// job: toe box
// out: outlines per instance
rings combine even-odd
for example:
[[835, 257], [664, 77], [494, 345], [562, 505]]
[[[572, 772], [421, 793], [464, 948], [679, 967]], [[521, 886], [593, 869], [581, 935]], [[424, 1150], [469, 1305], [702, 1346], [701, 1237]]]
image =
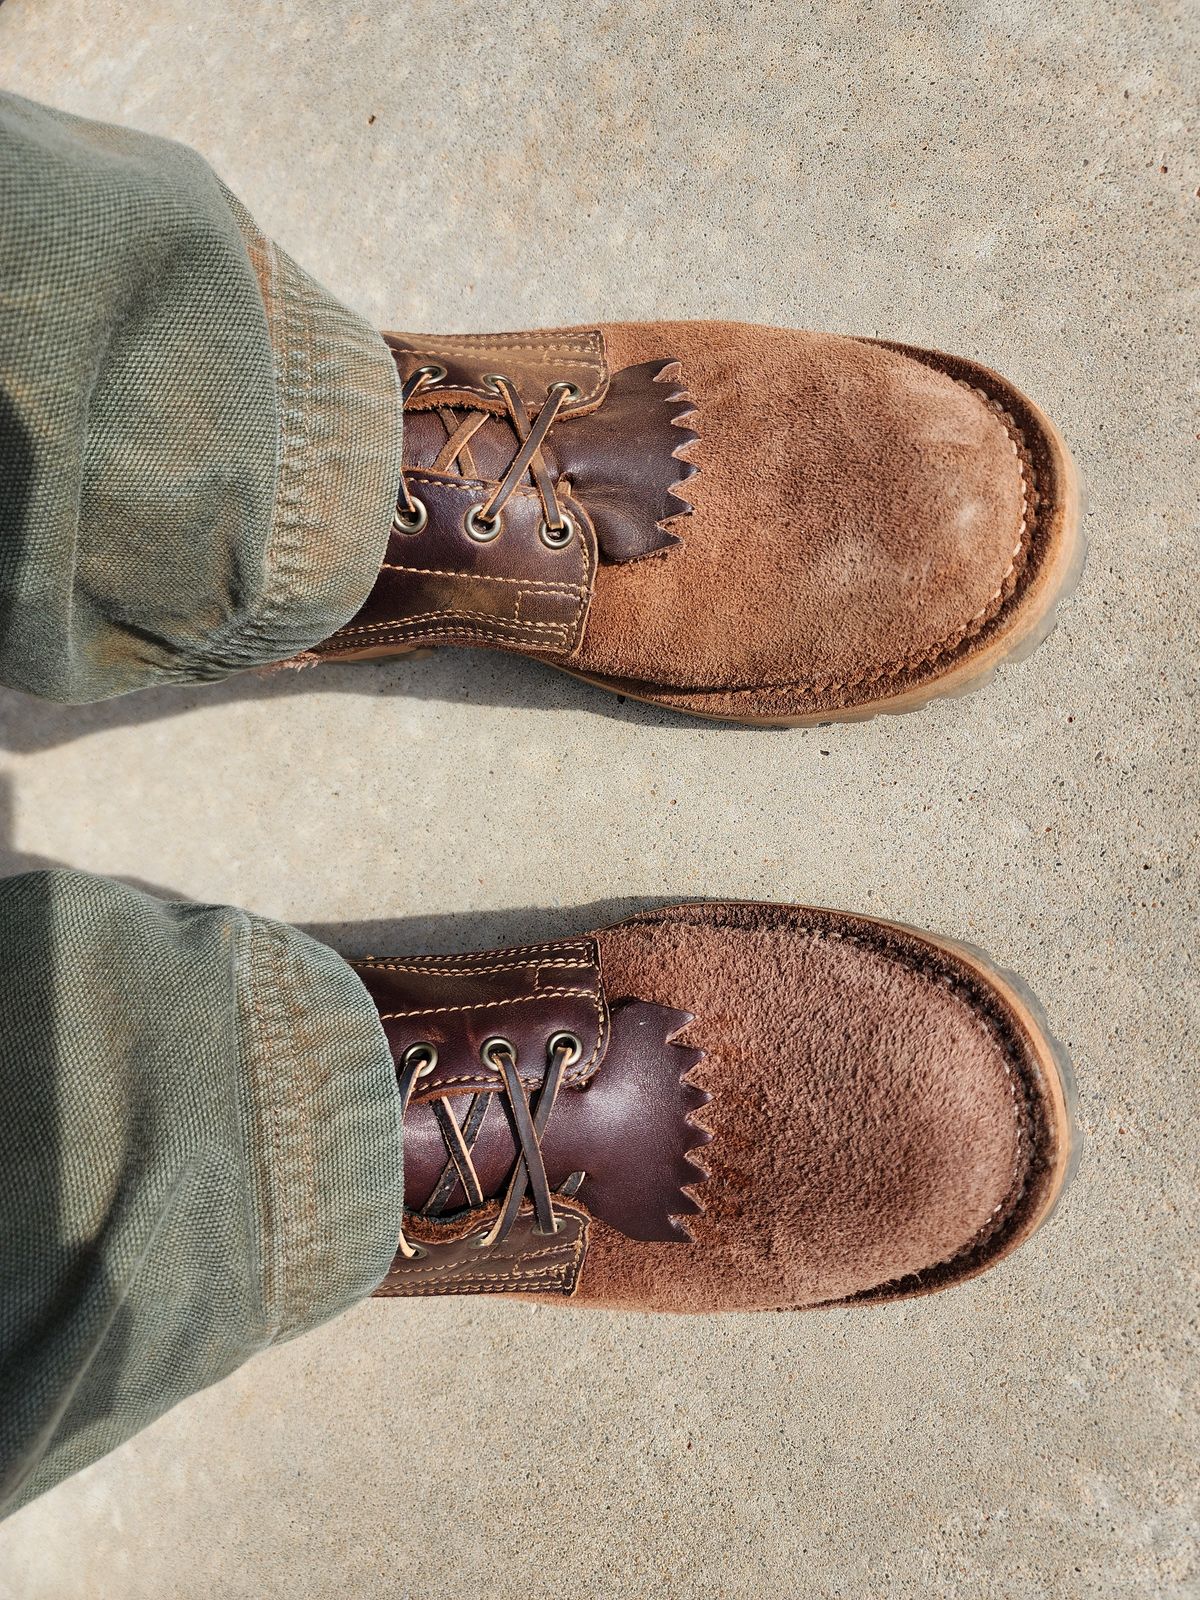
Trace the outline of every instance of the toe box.
[[689, 421], [700, 437], [690, 453], [700, 469], [687, 485], [694, 512], [672, 524], [683, 543], [663, 557], [600, 570], [581, 665], [603, 674], [700, 689], [778, 689], [802, 711], [810, 706], [855, 704], [887, 685], [928, 674], [986, 628], [1016, 589], [1028, 552], [1034, 494], [1030, 451], [1012, 414], [962, 364], [959, 371], [932, 355], [852, 338], [734, 324], [677, 322], [605, 329], [613, 365], [654, 354], [676, 356], [696, 411]]
[[692, 1246], [635, 1246], [599, 1229], [585, 1283], [591, 1295], [611, 1302], [696, 1310], [782, 1308], [919, 1292], [971, 1276], [1015, 1246], [1043, 1213], [1065, 1132], [1034, 1038], [987, 976], [921, 935], [866, 919], [793, 907], [706, 905], [659, 913], [601, 936], [606, 990], [626, 989], [694, 1013], [685, 1042], [705, 1053], [694, 1079], [711, 1097], [703, 1118], [713, 1137], [703, 1152], [709, 1175], [696, 1191], [704, 1212], [692, 1221]]

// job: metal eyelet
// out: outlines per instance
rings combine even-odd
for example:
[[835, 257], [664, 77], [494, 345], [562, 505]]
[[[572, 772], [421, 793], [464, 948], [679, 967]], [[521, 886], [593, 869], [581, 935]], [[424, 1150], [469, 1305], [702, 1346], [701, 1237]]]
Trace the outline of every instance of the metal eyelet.
[[466, 1242], [471, 1246], [477, 1249], [484, 1249], [489, 1247], [489, 1234], [487, 1230], [481, 1233], [470, 1237]]
[[564, 391], [568, 401], [576, 399], [580, 396], [582, 390], [575, 384], [565, 380], [560, 380], [550, 386], [549, 393], [552, 394], [556, 391]]
[[566, 511], [560, 513], [562, 519], [559, 525], [555, 526], [548, 523], [544, 517], [541, 521], [539, 528], [539, 538], [546, 547], [552, 550], [563, 549], [571, 543], [576, 531], [576, 522]]
[[465, 532], [476, 543], [491, 543], [501, 532], [501, 518], [497, 516], [489, 519], [481, 516], [481, 507], [473, 506], [466, 514], [464, 521]]
[[502, 392], [500, 387], [501, 381], [506, 381], [505, 375], [496, 373], [483, 374], [480, 380], [482, 386], [490, 392], [498, 395]]
[[405, 512], [398, 504], [393, 514], [392, 527], [396, 532], [410, 536], [420, 533], [428, 524], [428, 511], [425, 503], [416, 497], [412, 496], [413, 511], [411, 515]]
[[408, 1069], [417, 1055], [425, 1056], [425, 1062], [418, 1070], [416, 1076], [420, 1078], [428, 1076], [436, 1067], [438, 1060], [438, 1051], [436, 1046], [426, 1040], [411, 1044], [404, 1050], [401, 1060], [402, 1069]]
[[547, 1051], [549, 1056], [553, 1056], [561, 1049], [568, 1049], [570, 1053], [565, 1063], [566, 1068], [574, 1065], [582, 1058], [583, 1050], [581, 1042], [577, 1036], [570, 1032], [564, 1030], [553, 1033], [547, 1043]]
[[423, 1259], [429, 1256], [429, 1252], [427, 1248], [408, 1239], [406, 1242], [411, 1253], [410, 1259]]
[[504, 1051], [515, 1060], [517, 1055], [516, 1047], [510, 1040], [502, 1036], [490, 1036], [480, 1045], [479, 1054], [484, 1064], [488, 1066], [494, 1066], [491, 1058], [493, 1053], [497, 1051]]
[[410, 376], [426, 378], [430, 384], [437, 384], [447, 377], [447, 370], [442, 364], [431, 363], [416, 368]]

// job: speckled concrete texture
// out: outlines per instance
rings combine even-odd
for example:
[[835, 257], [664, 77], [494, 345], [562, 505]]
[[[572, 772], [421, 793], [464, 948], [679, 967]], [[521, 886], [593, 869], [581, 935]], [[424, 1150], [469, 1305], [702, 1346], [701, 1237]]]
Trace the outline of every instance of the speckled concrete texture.
[[720, 315], [894, 336], [983, 358], [1031, 392], [1063, 426], [1089, 486], [1091, 561], [1078, 596], [1040, 653], [976, 697], [862, 725], [777, 735], [692, 724], [617, 701], [527, 663], [449, 652], [416, 664], [336, 668], [69, 711], [0, 695], [0, 871], [53, 859], [287, 917], [359, 951], [458, 948], [573, 931], [656, 898], [713, 895], [828, 901], [931, 926], [981, 944], [1029, 979], [1077, 1061], [1087, 1142], [1078, 1179], [1052, 1226], [994, 1275], [926, 1303], [802, 1316], [658, 1321], [473, 1302], [369, 1303], [317, 1334], [263, 1357], [0, 1528], [1, 1600], [177, 1600], [699, 1597], [1055, 1597], [1197, 1597], [1198, 1319], [1196, 872], [1197, 445], [1194, 406], [1197, 167], [1188, 126], [1196, 32], [1171, 0], [977, 0], [976, 4], [584, 3], [343, 0], [218, 5], [10, 0], [0, 11], [0, 82], [29, 96], [183, 138], [201, 149], [285, 247], [371, 319], [388, 326], [469, 330], [628, 317]]

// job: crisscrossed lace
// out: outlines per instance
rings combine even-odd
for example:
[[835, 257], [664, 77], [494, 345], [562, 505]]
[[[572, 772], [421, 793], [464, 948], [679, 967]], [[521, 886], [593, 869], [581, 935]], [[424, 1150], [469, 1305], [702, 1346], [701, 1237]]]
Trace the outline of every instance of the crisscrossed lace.
[[[449, 1094], [431, 1101], [449, 1159], [420, 1215], [438, 1216], [457, 1184], [461, 1183], [470, 1210], [487, 1204], [471, 1153], [493, 1093], [503, 1093], [518, 1151], [496, 1219], [475, 1241], [482, 1250], [499, 1243], [512, 1228], [527, 1192], [531, 1192], [538, 1233], [551, 1236], [559, 1230], [540, 1142], [567, 1069], [579, 1060], [583, 1049], [576, 1035], [559, 1030], [547, 1042], [545, 1075], [533, 1105], [519, 1076], [516, 1047], [507, 1039], [495, 1035], [480, 1046], [480, 1059], [499, 1074], [500, 1089], [480, 1091], [473, 1096], [460, 1123], [454, 1112]], [[429, 1042], [410, 1044], [401, 1057], [398, 1081], [403, 1119], [418, 1080], [430, 1074], [438, 1062], [437, 1048]], [[407, 1239], [402, 1230], [398, 1241], [400, 1253], [409, 1259], [426, 1254], [425, 1247]], [[574, 1172], [560, 1188], [560, 1193], [575, 1193], [585, 1174]]]
[[[551, 385], [536, 421], [531, 425], [527, 409], [512, 379], [502, 374], [488, 374], [482, 381], [505, 401], [509, 421], [519, 442], [517, 451], [486, 502], [469, 510], [465, 519], [466, 532], [477, 542], [486, 543], [500, 534], [502, 510], [528, 472], [542, 504], [541, 538], [554, 549], [568, 543], [574, 532], [573, 520], [561, 508], [553, 481], [542, 454], [543, 445], [563, 406], [580, 392], [574, 384], [562, 380]], [[448, 437], [432, 468], [444, 472], [460, 457], [470, 470], [470, 441], [493, 414], [485, 408], [471, 409], [461, 420], [452, 407], [438, 408]], [[402, 473], [393, 525], [400, 533], [419, 533], [429, 518], [424, 503], [412, 493]], [[445, 375], [445, 368], [432, 363], [417, 368], [402, 385], [403, 404]]]

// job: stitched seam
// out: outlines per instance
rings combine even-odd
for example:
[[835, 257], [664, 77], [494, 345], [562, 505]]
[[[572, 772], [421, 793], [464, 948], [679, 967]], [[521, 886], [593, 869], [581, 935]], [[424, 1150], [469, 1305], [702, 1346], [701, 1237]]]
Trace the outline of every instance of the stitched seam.
[[[428, 1099], [438, 1098], [450, 1086], [470, 1085], [481, 1092], [499, 1090], [500, 1081], [499, 1077], [487, 1077], [477, 1072], [471, 1074], [436, 1079], [429, 1089], [414, 1095], [414, 1104], [426, 1103]], [[542, 1080], [540, 1075], [518, 1070], [519, 1081], [528, 1087], [537, 1086]], [[566, 1083], [576, 1084], [580, 1081], [578, 1075], [582, 1068], [591, 1065], [590, 1055], [588, 1060], [572, 1069], [564, 1079]]]
[[[447, 1281], [462, 1284], [478, 1282], [535, 1281], [553, 1279], [564, 1275], [565, 1268], [569, 1265], [571, 1258], [567, 1255], [559, 1264], [536, 1268], [527, 1274], [517, 1271], [508, 1273], [486, 1274], [480, 1273], [471, 1277], [448, 1277]], [[446, 1272], [450, 1273], [452, 1269], [446, 1268]]]
[[375, 1292], [382, 1297], [412, 1297], [451, 1294], [462, 1292], [508, 1292], [513, 1283], [526, 1285], [530, 1290], [558, 1288], [565, 1294], [569, 1292], [566, 1287], [566, 1272], [555, 1275], [543, 1275], [513, 1279], [502, 1278], [492, 1279], [477, 1279], [449, 1278], [443, 1283], [422, 1284], [409, 1288], [386, 1288]]
[[[406, 958], [406, 963], [415, 968], [434, 962], [463, 962], [472, 970], [482, 970], [491, 964], [493, 960], [547, 954], [591, 954], [592, 946], [588, 940], [571, 940], [553, 941], [525, 947], [512, 947], [501, 951], [467, 952], [460, 956], [444, 955], [415, 956]], [[368, 957], [362, 960], [392, 959]]]
[[556, 988], [529, 995], [517, 996], [501, 1000], [493, 1000], [461, 1005], [381, 1013], [381, 1020], [396, 1020], [413, 1017], [420, 1017], [472, 1011], [562, 997], [575, 997], [592, 998], [597, 992], [593, 989], [569, 988]]
[[[521, 342], [526, 337], [520, 334], [514, 338], [499, 336], [448, 335], [439, 337], [446, 345], [461, 344], [470, 349], [497, 349], [509, 352], [526, 351], [538, 354], [546, 365], [574, 371], [581, 367], [589, 370], [588, 388], [570, 402], [570, 411], [575, 412], [594, 401], [600, 393], [605, 380], [605, 356], [598, 336], [587, 341], [556, 341], [550, 344]], [[445, 385], [445, 392], [467, 393], [490, 402], [497, 400], [495, 394], [478, 384], [464, 382]], [[401, 354], [423, 358], [437, 358], [441, 350], [420, 350], [401, 342]], [[437, 398], [427, 394], [423, 402], [418, 400], [418, 409], [429, 409], [429, 401]]]
[[[439, 347], [444, 343], [467, 344], [475, 347], [517, 349], [541, 353], [549, 351], [561, 351], [581, 356], [586, 361], [599, 365], [600, 359], [595, 338], [569, 339], [557, 339], [540, 342], [532, 341], [524, 334], [448, 334], [438, 335], [435, 342]], [[437, 349], [423, 351], [401, 340], [403, 353], [437, 355]]]
[[[934, 982], [962, 1000], [975, 1025], [984, 1028], [994, 1043], [1000, 1047], [1013, 1106], [1016, 1141], [1011, 1188], [967, 1242], [951, 1255], [919, 1271], [873, 1286], [873, 1294], [904, 1281], [937, 1271], [956, 1262], [985, 1243], [998, 1212], [1005, 1210], [1006, 1218], [1014, 1214], [1027, 1188], [1032, 1172], [1032, 1152], [1026, 1155], [1024, 1173], [1020, 1172], [1023, 1138], [1013, 1067], [1019, 1080], [1025, 1114], [1032, 1122], [1032, 1105], [1028, 1081], [1017, 1060], [1011, 1043], [986, 1015], [980, 1014], [967, 983], [946, 974], [932, 973], [906, 953], [867, 936], [804, 924], [791, 931], [821, 941], [834, 940], [852, 944], [900, 964], [928, 981]], [[688, 918], [656, 919], [654, 912], [629, 919], [635, 925], [668, 928], [682, 924], [695, 928], [709, 928], [722, 925], [711, 920]]]
[[460, 617], [467, 621], [484, 621], [492, 625], [514, 627], [524, 630], [564, 633], [569, 631], [571, 623], [539, 623], [530, 621], [518, 622], [511, 619], [473, 611], [456, 611], [452, 609], [443, 609], [398, 619], [344, 628], [338, 631], [340, 635], [363, 634], [390, 628], [399, 628], [431, 621]]
[[[527, 1252], [505, 1252], [480, 1257], [480, 1266], [487, 1264], [519, 1263], [552, 1256], [569, 1258], [574, 1246], [568, 1242], [560, 1245], [537, 1249]], [[455, 1263], [442, 1263], [405, 1269], [404, 1277], [427, 1276], [454, 1270]], [[555, 1269], [551, 1267], [532, 1269], [541, 1272]], [[470, 1269], [473, 1273], [478, 1269], [473, 1264]], [[424, 1243], [414, 1235], [415, 1242]]]
[[[262, 1251], [262, 1266], [264, 1312], [271, 1322], [272, 1339], [283, 1323], [285, 1286], [290, 1279], [287, 1243], [294, 1235], [286, 1185], [273, 1185], [268, 1182], [263, 1185], [264, 1216], [263, 1221], [264, 1232], [274, 1247], [274, 1251]], [[272, 1055], [279, 1041], [274, 1031], [268, 1029], [259, 986], [252, 973], [249, 986], [251, 1006], [265, 1056]], [[280, 1109], [277, 1095], [269, 1093], [268, 1120], [272, 1172], [278, 1173], [283, 1171], [283, 1151]], [[260, 926], [252, 923], [250, 929], [250, 948], [252, 956]], [[271, 1225], [277, 1220], [282, 1223], [282, 1234], [278, 1235]], [[268, 1282], [271, 1304], [267, 1304]], [[277, 1272], [282, 1282], [275, 1281]]]
[[[559, 1257], [573, 1253], [574, 1241], [568, 1240], [559, 1244], [536, 1248], [528, 1251], [512, 1250], [490, 1253], [485, 1258], [482, 1254], [479, 1259], [479, 1266], [506, 1263], [516, 1264], [549, 1257]], [[414, 1274], [426, 1274], [445, 1271], [463, 1263], [433, 1264], [407, 1269]], [[473, 1272], [478, 1269], [472, 1263], [469, 1268]], [[417, 1243], [425, 1242], [413, 1235]], [[430, 1244], [430, 1248], [438, 1248], [437, 1244]], [[546, 1270], [545, 1267], [533, 1270]]]
[[[407, 471], [404, 476], [409, 483], [418, 482], [458, 493], [471, 495], [477, 499], [479, 489], [487, 489], [495, 480], [472, 478], [457, 481], [416, 471]], [[513, 496], [530, 500], [539, 500], [536, 490], [524, 486], [517, 486], [513, 491]]]
[[576, 1214], [579, 1229], [570, 1258], [559, 1267], [537, 1267], [529, 1274], [505, 1274], [486, 1277], [450, 1278], [448, 1291], [441, 1283], [421, 1283], [412, 1290], [405, 1290], [384, 1284], [376, 1293], [388, 1296], [402, 1296], [406, 1294], [431, 1294], [450, 1293], [467, 1288], [478, 1290], [496, 1290], [507, 1283], [529, 1283], [534, 1286], [544, 1286], [557, 1282], [565, 1289], [569, 1277], [572, 1283], [578, 1278], [586, 1234], [586, 1222]]
[[[316, 1185], [317, 1164], [314, 1125], [300, 1087], [300, 1072], [294, 1077], [295, 1089], [293, 1101], [298, 1117], [301, 1151], [301, 1169], [305, 1177], [304, 1200], [305, 1217], [308, 1225], [305, 1246], [310, 1265], [309, 1270], [314, 1278], [318, 1270], [316, 1261], [321, 1235], [318, 1223]], [[282, 946], [276, 950], [276, 965], [279, 983], [283, 983], [284, 969]], [[289, 1326], [294, 1328], [302, 1318], [306, 1308], [302, 1307], [290, 1320]], [[304, 1285], [303, 1293], [311, 1293], [310, 1286]], [[293, 1018], [292, 1027], [297, 1026]]]
[[542, 590], [573, 594], [584, 592], [582, 585], [555, 582], [550, 580], [539, 580], [507, 577], [473, 572], [467, 574], [449, 569], [429, 569], [397, 563], [384, 562], [381, 570], [413, 573], [422, 576], [442, 576], [459, 579], [517, 585], [526, 590]]
[[[273, 1336], [281, 1330], [294, 1329], [305, 1311], [298, 1298], [310, 1292], [308, 1284], [301, 1282], [300, 1265], [306, 1263], [310, 1273], [315, 1272], [319, 1237], [314, 1177], [316, 1170], [313, 1124], [300, 1102], [299, 1083], [300, 1068], [294, 1047], [294, 1017], [276, 1014], [269, 1031], [260, 988], [254, 988], [251, 997], [257, 1025], [277, 1069], [282, 1058], [289, 1072], [272, 1074], [271, 1084], [289, 1084], [288, 1108], [295, 1114], [297, 1160], [286, 1154], [291, 1141], [283, 1128], [283, 1106], [274, 1091], [270, 1096], [271, 1139], [275, 1172], [286, 1175], [277, 1185], [284, 1231], [277, 1259], [281, 1280], [276, 1286]], [[254, 940], [260, 931], [274, 986], [282, 1007], [288, 994], [282, 942], [259, 924], [251, 931]], [[298, 1173], [303, 1189], [297, 1208], [292, 1210], [289, 1199], [293, 1172]]]
[[[450, 1277], [447, 1281], [456, 1287], [463, 1287], [501, 1283], [561, 1281], [566, 1279], [572, 1269], [577, 1272], [582, 1253], [585, 1231], [580, 1217], [578, 1233], [569, 1257], [559, 1265], [532, 1269], [530, 1273], [524, 1274], [519, 1271], [505, 1274], [475, 1274], [464, 1277]], [[436, 1292], [441, 1285], [419, 1285], [415, 1292]]]
[[[590, 366], [599, 377], [603, 369], [603, 363], [595, 352], [580, 344], [556, 344], [548, 349], [540, 344], [497, 344], [490, 339], [476, 349], [505, 351], [512, 355], [517, 350], [532, 350], [539, 357], [538, 366]], [[451, 383], [449, 379], [437, 379], [447, 394], [455, 394], [463, 389], [470, 390], [470, 394], [484, 394], [490, 401], [497, 397], [492, 390], [471, 382]], [[419, 350], [405, 345], [399, 355], [426, 355], [433, 358], [443, 353], [438, 350]], [[439, 392], [435, 388], [422, 390], [421, 398], [426, 403]]]
[[[495, 633], [476, 628], [432, 628], [409, 635], [396, 632], [379, 636], [374, 642], [381, 645], [443, 642], [457, 644], [466, 641], [478, 641], [483, 644], [497, 646], [524, 644], [530, 649], [553, 654], [559, 648], [565, 649], [570, 640], [547, 641], [531, 638], [522, 639], [520, 634], [498, 638]], [[351, 652], [358, 647], [358, 642], [350, 640], [340, 644], [325, 643], [320, 646], [320, 656]]]
[[[420, 970], [432, 962], [461, 962], [466, 965], [462, 970], [483, 972], [492, 969], [493, 958], [541, 955], [545, 953], [590, 955], [591, 949], [588, 941], [553, 942], [525, 947], [514, 947], [500, 952], [466, 953], [461, 956], [436, 955], [420, 957], [410, 957], [403, 963], [393, 962], [397, 970]], [[391, 958], [364, 957], [350, 963], [355, 966], [380, 963]], [[533, 966], [547, 964], [530, 961], [515, 964]], [[594, 961], [588, 961], [587, 965], [595, 965]]]
[[[530, 342], [525, 334], [505, 335], [439, 334], [435, 343], [439, 346], [446, 344], [463, 344], [478, 348], [501, 348], [512, 351], [523, 350], [545, 355], [558, 364], [583, 364], [602, 367], [603, 361], [596, 338], [551, 340], [543, 342]], [[402, 354], [437, 356], [439, 349], [421, 350], [399, 338]], [[554, 355], [547, 352], [566, 352], [566, 355]]]
[[575, 961], [565, 960], [539, 963], [533, 962], [519, 962], [485, 968], [423, 967], [419, 968], [379, 961], [353, 963], [358, 966], [369, 965], [376, 970], [408, 972], [424, 976], [452, 977], [481, 976], [514, 971], [531, 970], [536, 974], [540, 970], [561, 969], [586, 970], [594, 964], [583, 959]]

